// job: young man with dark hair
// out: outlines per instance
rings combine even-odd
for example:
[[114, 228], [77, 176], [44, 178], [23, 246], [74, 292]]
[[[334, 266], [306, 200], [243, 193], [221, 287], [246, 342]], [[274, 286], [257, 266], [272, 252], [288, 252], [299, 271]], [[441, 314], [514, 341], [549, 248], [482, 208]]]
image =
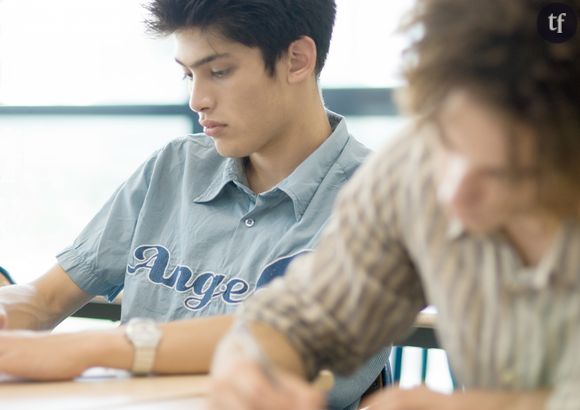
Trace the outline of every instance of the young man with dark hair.
[[[174, 34], [177, 43], [176, 58], [190, 84], [190, 108], [198, 114], [205, 133], [174, 140], [154, 154], [119, 188], [71, 246], [58, 255], [58, 265], [31, 284], [0, 289], [0, 305], [5, 310], [4, 323], [8, 329], [50, 329], [98, 294], [112, 299], [123, 289], [122, 322], [129, 324], [116, 331], [57, 335], [35, 334], [4, 334], [0, 339], [0, 371], [40, 379], [74, 377], [91, 365], [131, 369], [137, 373], [206, 372], [215, 343], [231, 323], [229, 316], [253, 292], [283, 273], [291, 258], [309, 251], [317, 240], [338, 191], [363, 160], [369, 151], [349, 135], [343, 118], [324, 109], [317, 82], [329, 48], [335, 13], [334, 0], [155, 0], [150, 5], [149, 29], [161, 35]], [[389, 351], [385, 348], [355, 377], [339, 381], [330, 399], [334, 408], [352, 407], [385, 367]], [[187, 318], [198, 319], [156, 325]]]
[[[447, 395], [421, 388], [411, 390], [389, 389], [368, 403], [371, 410], [478, 409], [578, 409], [580, 405], [580, 326], [580, 69], [580, 41], [576, 38], [557, 44], [546, 42], [538, 33], [538, 15], [549, 2], [537, 0], [505, 1], [419, 0], [406, 27], [413, 41], [404, 63], [408, 87], [402, 101], [419, 122], [364, 165], [340, 195], [333, 215], [316, 251], [293, 262], [285, 276], [244, 305], [240, 316], [266, 354], [281, 368], [311, 378], [319, 368], [329, 368], [340, 373], [350, 373], [383, 345], [403, 339], [420, 309], [429, 304], [436, 306], [438, 334], [463, 391]], [[236, 402], [236, 409], [319, 409], [322, 401], [317, 391], [282, 371], [272, 374], [279, 380], [273, 388], [259, 366], [225, 339], [214, 360], [215, 389], [211, 409], [225, 409]], [[580, 10], [580, 0], [569, 0], [573, 10]], [[257, 401], [253, 391], [261, 392]]]

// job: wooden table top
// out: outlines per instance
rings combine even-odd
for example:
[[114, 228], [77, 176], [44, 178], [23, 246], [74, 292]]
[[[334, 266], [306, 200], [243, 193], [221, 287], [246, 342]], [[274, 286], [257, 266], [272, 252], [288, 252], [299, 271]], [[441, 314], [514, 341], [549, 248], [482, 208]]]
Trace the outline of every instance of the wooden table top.
[[200, 375], [137, 377], [132, 377], [127, 372], [103, 369], [93, 369], [75, 380], [59, 382], [32, 382], [19, 380], [0, 375], [0, 408], [14, 410], [34, 409], [51, 410], [122, 410], [150, 409], [179, 410], [202, 410], [206, 408], [204, 396], [207, 392], [208, 376]]

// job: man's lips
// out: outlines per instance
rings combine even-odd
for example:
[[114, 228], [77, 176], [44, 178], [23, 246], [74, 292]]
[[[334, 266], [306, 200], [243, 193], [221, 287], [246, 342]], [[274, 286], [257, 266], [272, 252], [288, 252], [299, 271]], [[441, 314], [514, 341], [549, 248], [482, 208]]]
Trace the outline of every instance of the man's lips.
[[226, 124], [215, 121], [207, 120], [201, 120], [200, 123], [201, 126], [205, 128], [209, 128], [222, 127], [226, 126]]
[[209, 136], [214, 136], [221, 132], [227, 125], [226, 124], [208, 120], [202, 120], [201, 122], [200, 120], [200, 124], [204, 129], [204, 133]]

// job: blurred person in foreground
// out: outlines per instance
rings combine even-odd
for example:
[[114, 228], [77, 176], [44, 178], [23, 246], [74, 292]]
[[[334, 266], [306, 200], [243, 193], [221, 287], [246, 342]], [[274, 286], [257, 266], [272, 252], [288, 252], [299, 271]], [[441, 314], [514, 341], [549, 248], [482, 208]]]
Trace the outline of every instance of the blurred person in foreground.
[[[465, 409], [580, 409], [580, 159], [580, 38], [557, 44], [545, 41], [536, 30], [538, 15], [547, 2], [532, 0], [489, 0], [478, 2], [462, 0], [419, 0], [404, 27], [412, 40], [404, 65], [407, 84], [401, 103], [417, 120], [396, 142], [371, 157], [341, 192], [327, 228], [316, 251], [293, 262], [286, 275], [245, 304], [237, 319], [248, 325], [256, 342], [277, 369], [267, 378], [262, 366], [235, 347], [234, 336], [225, 337], [213, 359], [211, 409], [318, 409], [324, 404], [320, 395], [301, 379], [310, 379], [322, 368], [326, 368], [348, 375], [385, 344], [399, 342], [408, 333], [418, 312], [427, 305], [436, 306], [438, 335], [462, 390], [446, 395], [421, 387], [408, 390], [392, 388], [374, 396], [367, 404], [372, 410]], [[579, 11], [580, 0], [567, 2]]]

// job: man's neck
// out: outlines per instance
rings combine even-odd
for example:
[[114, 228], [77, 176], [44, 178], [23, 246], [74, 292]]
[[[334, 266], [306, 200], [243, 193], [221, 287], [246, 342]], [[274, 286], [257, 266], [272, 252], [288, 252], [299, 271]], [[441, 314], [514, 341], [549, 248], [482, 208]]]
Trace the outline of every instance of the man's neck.
[[562, 224], [562, 220], [555, 216], [541, 211], [537, 211], [528, 214], [514, 217], [505, 228], [505, 233], [516, 249], [524, 262], [528, 266], [537, 266], [553, 244], [555, 239]]
[[251, 154], [246, 166], [246, 174], [250, 188], [257, 193], [265, 192], [270, 189], [288, 176], [313, 152], [329, 137], [332, 131], [329, 120], [323, 105], [321, 101], [310, 108], [304, 106], [297, 119], [286, 132], [286, 134], [278, 137], [260, 151]]

